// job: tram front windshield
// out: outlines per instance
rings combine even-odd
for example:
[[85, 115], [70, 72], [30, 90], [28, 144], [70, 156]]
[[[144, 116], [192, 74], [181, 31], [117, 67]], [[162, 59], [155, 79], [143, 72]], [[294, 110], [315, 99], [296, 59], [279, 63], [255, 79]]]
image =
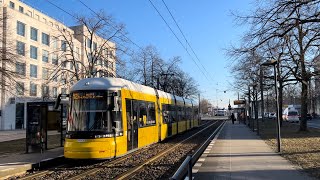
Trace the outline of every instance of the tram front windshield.
[[78, 91], [80, 92], [75, 92], [71, 94], [71, 104], [68, 119], [68, 131], [100, 131], [111, 132], [112, 128], [112, 121], [114, 114], [114, 97], [109, 95], [108, 97], [108, 91]]

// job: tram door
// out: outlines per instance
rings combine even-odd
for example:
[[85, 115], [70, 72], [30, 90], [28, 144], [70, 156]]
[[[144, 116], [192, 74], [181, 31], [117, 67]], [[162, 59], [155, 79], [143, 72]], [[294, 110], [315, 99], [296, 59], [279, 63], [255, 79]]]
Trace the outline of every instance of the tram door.
[[128, 100], [127, 98], [126, 103], [127, 122], [127, 149], [128, 151], [134, 149], [138, 147], [138, 124], [137, 120], [138, 114], [138, 102], [137, 102], [133, 100]]

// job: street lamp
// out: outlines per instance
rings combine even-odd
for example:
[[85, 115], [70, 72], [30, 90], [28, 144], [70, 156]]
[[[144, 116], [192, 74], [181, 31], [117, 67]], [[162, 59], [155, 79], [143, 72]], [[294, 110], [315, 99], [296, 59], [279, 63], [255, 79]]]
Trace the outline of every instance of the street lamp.
[[280, 126], [280, 118], [279, 103], [278, 94], [277, 77], [278, 73], [277, 72], [276, 65], [278, 64], [277, 60], [270, 60], [260, 64], [263, 66], [273, 66], [274, 68], [274, 77], [275, 85], [276, 101], [276, 114], [277, 112], [276, 118], [277, 124], [276, 122], [277, 128], [277, 146], [278, 152], [281, 152], [281, 143]]

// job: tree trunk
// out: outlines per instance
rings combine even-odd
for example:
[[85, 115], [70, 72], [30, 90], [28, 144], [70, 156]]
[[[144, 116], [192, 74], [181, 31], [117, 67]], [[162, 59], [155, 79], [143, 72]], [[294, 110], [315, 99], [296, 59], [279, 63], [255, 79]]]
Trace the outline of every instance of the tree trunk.
[[298, 130], [303, 131], [307, 131], [307, 120], [306, 116], [307, 114], [308, 100], [307, 102], [308, 97], [307, 93], [308, 91], [308, 87], [307, 83], [302, 83], [301, 101], [301, 112], [300, 129]]
[[307, 120], [306, 115], [307, 117], [308, 101], [308, 80], [309, 82], [308, 74], [306, 70], [305, 61], [305, 53], [303, 43], [304, 32], [302, 30], [302, 25], [297, 27], [299, 33], [298, 42], [300, 50], [300, 59], [301, 77], [302, 88], [301, 95], [301, 112], [300, 129], [298, 130], [303, 131], [307, 131]]

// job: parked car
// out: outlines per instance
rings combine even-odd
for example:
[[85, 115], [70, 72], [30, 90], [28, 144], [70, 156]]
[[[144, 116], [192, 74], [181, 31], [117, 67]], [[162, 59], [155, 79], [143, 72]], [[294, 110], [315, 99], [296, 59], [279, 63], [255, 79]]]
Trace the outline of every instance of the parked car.
[[270, 113], [269, 114], [269, 118], [271, 119], [276, 118], [276, 113], [272, 112]]
[[[308, 113], [307, 116], [307, 120], [312, 120], [313, 119], [312, 115]], [[301, 114], [299, 117], [300, 121], [301, 119]]]
[[300, 120], [298, 111], [294, 110], [290, 110], [283, 114], [283, 120], [285, 120], [289, 122], [299, 122]]
[[307, 120], [312, 120], [312, 118], [313, 118], [311, 114], [308, 113], [307, 116]]

